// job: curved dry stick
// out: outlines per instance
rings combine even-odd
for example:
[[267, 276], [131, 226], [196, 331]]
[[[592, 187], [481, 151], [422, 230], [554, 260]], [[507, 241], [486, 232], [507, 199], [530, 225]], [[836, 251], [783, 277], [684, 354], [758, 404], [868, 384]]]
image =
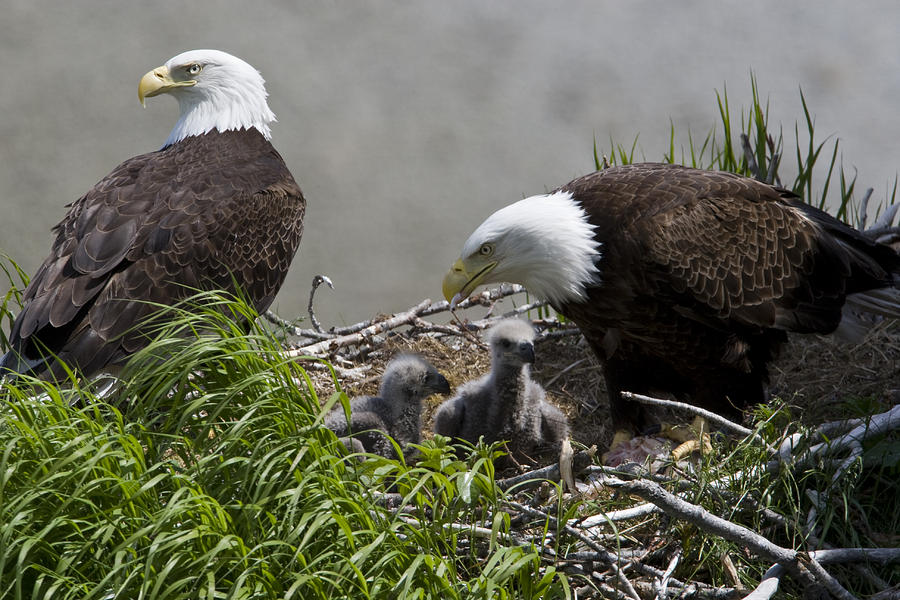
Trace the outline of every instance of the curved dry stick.
[[323, 282], [334, 291], [334, 286], [330, 278], [324, 275], [318, 274], [313, 278], [308, 305], [308, 313], [310, 317], [310, 322], [316, 332], [320, 333], [324, 333], [324, 331], [315, 315], [313, 306], [314, 298], [317, 289]]
[[287, 351], [287, 357], [313, 356], [323, 356], [334, 352], [340, 348], [347, 346], [360, 344], [366, 342], [370, 337], [391, 329], [413, 322], [419, 317], [420, 313], [431, 305], [431, 299], [426, 299], [416, 306], [405, 312], [397, 314], [390, 318], [375, 323], [363, 329], [356, 333], [337, 337]]

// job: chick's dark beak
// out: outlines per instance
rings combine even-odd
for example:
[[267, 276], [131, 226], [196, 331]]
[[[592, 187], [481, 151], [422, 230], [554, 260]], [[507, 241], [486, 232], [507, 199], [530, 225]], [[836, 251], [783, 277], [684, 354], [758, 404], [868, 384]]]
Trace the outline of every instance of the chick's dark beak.
[[525, 363], [532, 364], [535, 362], [535, 356], [534, 347], [532, 343], [526, 342], [522, 342], [519, 346], [519, 354], [522, 359]]
[[437, 374], [436, 379], [432, 382], [431, 389], [433, 393], [445, 394], [449, 394], [451, 390], [450, 385], [447, 379], [441, 374]]

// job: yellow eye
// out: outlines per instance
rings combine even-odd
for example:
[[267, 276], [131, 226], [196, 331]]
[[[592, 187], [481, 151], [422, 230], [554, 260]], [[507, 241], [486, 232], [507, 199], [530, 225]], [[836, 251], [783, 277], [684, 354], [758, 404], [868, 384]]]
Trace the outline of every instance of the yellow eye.
[[492, 244], [486, 243], [479, 248], [479, 254], [485, 257], [489, 256], [493, 253], [494, 249]]
[[187, 73], [191, 75], [197, 75], [202, 70], [202, 66], [196, 63], [193, 63], [187, 67]]

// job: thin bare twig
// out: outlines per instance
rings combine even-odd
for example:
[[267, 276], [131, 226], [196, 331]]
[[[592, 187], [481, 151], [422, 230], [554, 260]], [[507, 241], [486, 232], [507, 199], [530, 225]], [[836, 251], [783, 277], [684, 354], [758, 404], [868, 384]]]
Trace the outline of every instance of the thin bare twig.
[[646, 404], [650, 404], [672, 408], [698, 415], [719, 426], [729, 429], [738, 433], [743, 436], [751, 438], [764, 446], [774, 453], [775, 449], [770, 446], [765, 440], [753, 431], [747, 428], [733, 422], [717, 414], [699, 407], [676, 401], [655, 398], [639, 394], [628, 392], [622, 392], [621, 396], [626, 399], [633, 400]]
[[[609, 566], [612, 568], [619, 581], [624, 587], [627, 595], [636, 600], [641, 600], [632, 584], [625, 575], [617, 557], [598, 544], [592, 539], [568, 525], [562, 524], [563, 530], [597, 552], [606, 554]], [[526, 514], [546, 520], [554, 526], [557, 527], [561, 525], [556, 518], [543, 511], [529, 507], [515, 502], [507, 501], [508, 505]]]
[[811, 556], [792, 549], [783, 548], [773, 543], [766, 538], [746, 528], [716, 516], [698, 506], [689, 503], [668, 492], [656, 483], [644, 480], [615, 482], [607, 481], [607, 484], [622, 487], [659, 506], [668, 514], [687, 521], [705, 530], [746, 547], [763, 558], [779, 563], [786, 568], [806, 586], [813, 585], [822, 585], [833, 595], [841, 600], [854, 600], [853, 596]]
[[334, 291], [334, 286], [329, 277], [317, 273], [313, 279], [310, 292], [308, 306], [308, 313], [310, 317], [310, 322], [316, 332], [320, 333], [324, 332], [320, 324], [315, 315], [313, 306], [314, 298], [317, 289], [323, 282]]
[[304, 334], [304, 330], [298, 327], [292, 322], [281, 317], [272, 310], [268, 310], [260, 316], [271, 323], [285, 330], [292, 335], [299, 336]]
[[643, 517], [652, 514], [661, 512], [660, 508], [654, 504], [650, 503], [645, 503], [630, 508], [597, 514], [581, 520], [576, 520], [570, 521], [570, 524], [588, 529], [602, 525]]
[[549, 388], [561, 377], [567, 373], [571, 370], [583, 363], [587, 361], [587, 359], [579, 359], [566, 367], [560, 371], [545, 384], [546, 387]]
[[667, 596], [667, 591], [669, 580], [678, 564], [681, 556], [681, 549], [679, 548], [673, 555], [667, 568], [662, 577], [657, 580], [654, 580], [654, 585], [657, 589], [657, 600], [665, 600]]
[[[516, 284], [502, 284], [501, 286], [482, 291], [458, 302], [451, 311], [449, 302], [443, 301], [436, 303], [432, 310], [435, 313], [449, 311], [453, 312], [477, 306], [491, 307], [498, 300], [516, 294], [525, 292], [526, 290], [523, 286]], [[428, 314], [434, 314], [430, 312]]]
[[[503, 540], [518, 546], [527, 546], [532, 544], [534, 540], [525, 539], [517, 535], [511, 533], [507, 534], [500, 532], [496, 532], [489, 528], [462, 523], [446, 523], [442, 527], [449, 532], [468, 534], [476, 538], [491, 539], [497, 536]], [[419, 520], [414, 518], [403, 515], [398, 515], [397, 518], [407, 524], [417, 529], [421, 527]]]
[[858, 213], [858, 223], [859, 221], [858, 229], [864, 232], [868, 215], [868, 203], [875, 189], [870, 187], [865, 192], [860, 202]]

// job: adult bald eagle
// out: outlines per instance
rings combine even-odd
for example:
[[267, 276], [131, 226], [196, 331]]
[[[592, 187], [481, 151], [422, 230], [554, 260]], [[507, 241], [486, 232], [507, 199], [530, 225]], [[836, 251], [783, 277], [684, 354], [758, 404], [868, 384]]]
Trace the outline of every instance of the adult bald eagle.
[[[743, 407], [766, 400], [767, 367], [790, 332], [832, 332], [839, 326], [846, 297], [897, 286], [900, 281], [900, 256], [889, 247], [877, 244], [785, 190], [736, 175], [663, 164], [639, 164], [604, 169], [572, 181], [549, 194], [527, 198], [495, 212], [466, 240], [460, 257], [443, 279], [443, 293], [452, 303], [470, 294], [480, 284], [503, 281], [521, 284], [578, 325], [603, 366], [614, 421], [640, 429], [648, 424], [640, 406], [620, 398], [620, 392], [665, 393], [733, 418]], [[900, 317], [895, 288], [883, 309]]]
[[11, 371], [51, 378], [64, 376], [61, 361], [87, 376], [119, 363], [147, 343], [147, 332], [136, 326], [159, 310], [158, 305], [171, 305], [200, 289], [234, 290], [236, 280], [259, 312], [268, 309], [281, 285], [301, 239], [305, 202], [301, 190], [271, 142], [269, 123], [276, 119], [268, 106], [263, 77], [246, 62], [218, 50], [196, 50], [179, 54], [141, 78], [138, 92], [139, 100], [165, 93], [178, 99], [181, 114], [162, 149], [126, 160], [70, 206], [65, 218], [56, 226], [51, 252], [25, 288], [23, 309], [14, 322], [10, 334], [11, 350], [0, 359], [0, 373]]

